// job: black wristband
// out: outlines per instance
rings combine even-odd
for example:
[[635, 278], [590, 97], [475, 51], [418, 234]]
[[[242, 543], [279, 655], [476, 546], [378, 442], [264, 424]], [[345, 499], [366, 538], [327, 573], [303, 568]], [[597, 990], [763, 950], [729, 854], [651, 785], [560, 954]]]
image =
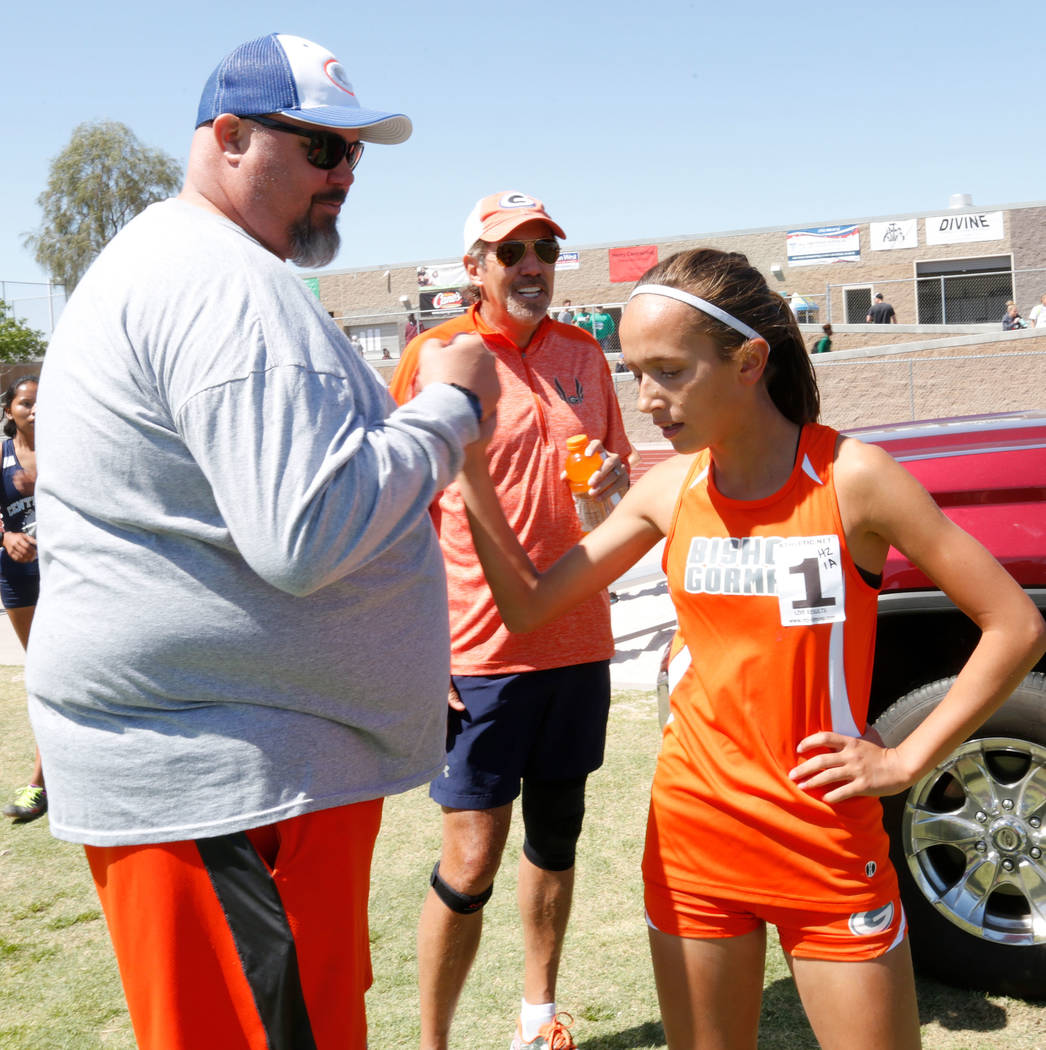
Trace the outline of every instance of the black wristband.
[[479, 397], [470, 389], [462, 385], [455, 383], [447, 384], [463, 393], [467, 398], [476, 418], [477, 423], [481, 422], [482, 418], [482, 407]]

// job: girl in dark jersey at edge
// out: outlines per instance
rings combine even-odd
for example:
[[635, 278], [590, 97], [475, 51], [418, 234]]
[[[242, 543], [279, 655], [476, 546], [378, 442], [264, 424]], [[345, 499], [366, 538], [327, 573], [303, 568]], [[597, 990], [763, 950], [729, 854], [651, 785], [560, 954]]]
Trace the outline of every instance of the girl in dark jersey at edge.
[[[11, 383], [2, 397], [4, 440], [2, 444], [2, 500], [0, 504], [3, 525], [2, 548], [0, 555], [0, 596], [12, 626], [22, 646], [26, 647], [39, 592], [39, 567], [35, 535], [35, 508], [34, 491], [36, 475], [35, 432], [35, 409], [38, 383], [37, 376], [24, 376]], [[18, 790], [12, 802], [4, 807], [3, 813], [18, 823], [28, 823], [47, 812], [47, 800], [39, 749], [35, 753], [33, 773], [28, 784]]]
[[[1028, 597], [984, 548], [945, 517], [919, 483], [884, 451], [817, 424], [819, 398], [812, 366], [791, 310], [741, 254], [701, 249], [674, 255], [645, 274], [630, 297], [620, 328], [624, 359], [639, 383], [638, 403], [680, 454], [653, 467], [623, 498], [611, 516], [543, 575], [536, 572], [508, 529], [487, 478], [483, 451], [472, 445], [462, 480], [478, 552], [507, 626], [526, 632], [610, 584], [665, 536], [664, 563], [679, 621], [679, 649], [671, 665], [671, 706], [653, 783], [643, 868], [649, 942], [669, 1050], [755, 1050], [764, 974], [766, 923], [775, 924], [808, 1017], [823, 1050], [910, 1050], [921, 1044], [909, 943], [877, 797], [905, 790], [936, 765], [1004, 701], [1046, 648], [1046, 626]], [[939, 707], [897, 747], [886, 748], [866, 723], [880, 576], [891, 544], [922, 569], [982, 630], [975, 649]]]

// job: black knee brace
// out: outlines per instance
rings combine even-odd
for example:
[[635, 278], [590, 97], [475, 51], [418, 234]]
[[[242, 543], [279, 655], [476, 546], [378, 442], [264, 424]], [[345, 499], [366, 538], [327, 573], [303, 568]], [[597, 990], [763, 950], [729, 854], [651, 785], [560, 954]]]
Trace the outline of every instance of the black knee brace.
[[585, 787], [587, 776], [574, 779], [555, 781], [531, 781], [524, 778], [522, 790], [522, 810], [525, 832], [523, 851], [528, 860], [538, 868], [549, 871], [565, 871], [575, 864], [576, 845], [581, 832], [585, 808]]
[[437, 861], [433, 869], [430, 879], [430, 884], [443, 903], [452, 911], [462, 914], [471, 914], [480, 911], [492, 894], [493, 883], [484, 891], [477, 895], [464, 894], [454, 889], [445, 882], [439, 874], [439, 862]]

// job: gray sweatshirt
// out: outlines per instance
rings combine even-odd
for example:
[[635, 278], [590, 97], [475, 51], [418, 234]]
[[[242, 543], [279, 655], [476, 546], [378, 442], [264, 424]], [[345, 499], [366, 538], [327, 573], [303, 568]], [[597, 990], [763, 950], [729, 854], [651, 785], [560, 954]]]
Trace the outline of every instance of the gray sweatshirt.
[[384, 386], [293, 272], [233, 223], [183, 202], [169, 201], [150, 207], [113, 239], [77, 287], [50, 343], [41, 379], [36, 428], [39, 469], [37, 499], [42, 587], [26, 663], [31, 718], [46, 769], [52, 831], [58, 838], [98, 845], [132, 844], [213, 836], [412, 788], [430, 779], [442, 762], [449, 663], [445, 578], [427, 506], [461, 466], [463, 444], [476, 435], [476, 421], [464, 393], [440, 383], [397, 410]]

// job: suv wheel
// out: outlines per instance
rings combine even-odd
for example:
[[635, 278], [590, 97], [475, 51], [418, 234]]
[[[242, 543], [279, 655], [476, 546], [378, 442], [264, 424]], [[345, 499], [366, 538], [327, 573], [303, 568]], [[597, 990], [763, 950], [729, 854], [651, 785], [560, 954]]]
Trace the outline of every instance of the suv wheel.
[[[1042, 999], [1046, 985], [1046, 720], [1046, 675], [1030, 674], [1004, 705], [935, 769], [901, 795], [883, 799], [884, 820], [909, 922], [915, 966], [920, 972], [954, 985], [1025, 998]], [[954, 678], [917, 688], [893, 704], [874, 724], [887, 746], [896, 745], [921, 723], [945, 695]]]

